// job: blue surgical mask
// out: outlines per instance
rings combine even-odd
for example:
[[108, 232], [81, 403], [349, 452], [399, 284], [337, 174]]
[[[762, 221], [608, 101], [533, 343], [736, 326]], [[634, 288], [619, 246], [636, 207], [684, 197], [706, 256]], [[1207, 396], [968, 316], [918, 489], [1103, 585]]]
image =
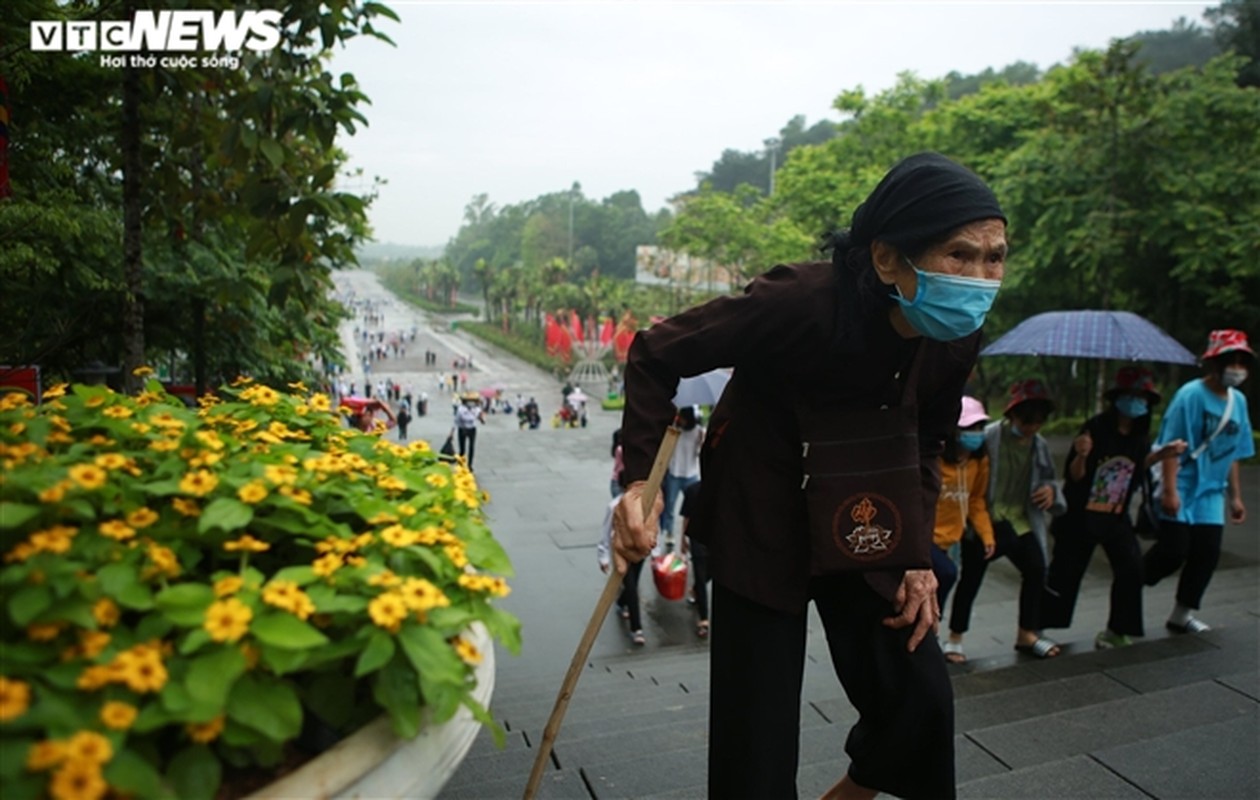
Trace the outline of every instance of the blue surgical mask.
[[1149, 412], [1149, 406], [1146, 399], [1132, 395], [1124, 395], [1117, 398], [1114, 403], [1117, 410], [1126, 417], [1133, 419], [1137, 419], [1147, 415]]
[[958, 438], [959, 444], [964, 451], [969, 452], [974, 452], [981, 448], [985, 442], [984, 433], [981, 431], [964, 431], [959, 433]]
[[908, 322], [923, 335], [939, 341], [950, 341], [967, 336], [980, 329], [1000, 287], [1000, 281], [923, 271], [907, 258], [906, 263], [914, 269], [917, 277], [917, 285], [914, 300], [908, 301], [898, 293], [896, 297]]

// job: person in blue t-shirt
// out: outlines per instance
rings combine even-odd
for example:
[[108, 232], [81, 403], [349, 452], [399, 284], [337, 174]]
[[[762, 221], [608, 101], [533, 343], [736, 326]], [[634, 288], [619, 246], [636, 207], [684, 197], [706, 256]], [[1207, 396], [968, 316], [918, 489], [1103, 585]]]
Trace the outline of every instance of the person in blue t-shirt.
[[1174, 632], [1201, 633], [1211, 627], [1194, 616], [1219, 559], [1225, 518], [1238, 525], [1247, 519], [1241, 492], [1239, 461], [1256, 454], [1245, 396], [1236, 388], [1245, 381], [1255, 356], [1242, 330], [1217, 330], [1212, 332], [1202, 360], [1205, 376], [1188, 382], [1176, 392], [1163, 419], [1156, 446], [1182, 439], [1188, 444], [1180, 458], [1164, 459], [1158, 542], [1144, 556], [1145, 584], [1152, 586], [1181, 568], [1174, 609], [1165, 626]]

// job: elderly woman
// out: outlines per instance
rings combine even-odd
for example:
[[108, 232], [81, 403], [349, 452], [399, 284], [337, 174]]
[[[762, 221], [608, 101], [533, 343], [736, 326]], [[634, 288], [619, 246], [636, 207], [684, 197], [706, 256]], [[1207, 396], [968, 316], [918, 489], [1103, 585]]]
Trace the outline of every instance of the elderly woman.
[[832, 261], [780, 265], [752, 281], [741, 296], [722, 297], [657, 324], [635, 338], [626, 368], [627, 403], [622, 426], [627, 491], [615, 514], [617, 567], [645, 558], [655, 542], [658, 511], [643, 519], [641, 494], [661, 436], [675, 413], [671, 401], [680, 378], [730, 366], [734, 374], [712, 416], [701, 456], [704, 482], [688, 534], [708, 545], [714, 583], [708, 777], [711, 797], [794, 797], [808, 604], [814, 602], [825, 627], [835, 671], [860, 716], [845, 745], [852, 763], [827, 797], [870, 797], [882, 790], [906, 797], [954, 797], [952, 689], [934, 633], [940, 616], [929, 557], [943, 443], [955, 430], [963, 386], [978, 354], [978, 332], [1000, 286], [1007, 250], [1004, 216], [992, 191], [974, 174], [939, 154], [922, 153], [896, 164], [854, 214], [851, 228], [832, 237]]

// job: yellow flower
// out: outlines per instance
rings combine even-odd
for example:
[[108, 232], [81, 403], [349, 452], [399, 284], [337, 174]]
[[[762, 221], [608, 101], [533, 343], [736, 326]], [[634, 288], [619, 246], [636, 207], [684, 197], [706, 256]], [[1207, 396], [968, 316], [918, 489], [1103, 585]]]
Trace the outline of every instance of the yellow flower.
[[227, 576], [220, 579], [215, 582], [213, 588], [215, 596], [221, 598], [235, 593], [241, 589], [244, 583], [243, 579], [238, 576]]
[[70, 467], [68, 472], [70, 478], [82, 488], [90, 490], [97, 489], [104, 485], [108, 478], [107, 472], [96, 465], [81, 464]]
[[39, 500], [44, 503], [55, 504], [61, 502], [65, 495], [66, 489], [73, 485], [66, 481], [60, 481], [55, 484], [39, 492], [38, 495]]
[[457, 637], [453, 643], [456, 652], [459, 657], [468, 664], [475, 665], [480, 664], [483, 659], [482, 655], [476, 646], [461, 637]]
[[109, 788], [101, 773], [100, 765], [92, 762], [77, 760], [68, 760], [53, 773], [48, 790], [52, 800], [98, 800], [105, 795]]
[[343, 565], [341, 556], [334, 553], [329, 553], [315, 560], [312, 565], [314, 571], [317, 576], [324, 577], [328, 577], [337, 571]]
[[102, 706], [99, 716], [103, 724], [108, 728], [114, 730], [126, 730], [132, 725], [138, 713], [137, 707], [119, 701], [108, 701]]
[[312, 502], [312, 496], [308, 491], [301, 489], [296, 489], [290, 486], [282, 486], [279, 490], [280, 494], [285, 496], [304, 506], [309, 506]]
[[147, 507], [142, 507], [129, 513], [126, 518], [128, 524], [137, 529], [142, 529], [148, 527], [158, 521], [160, 515], [155, 511]]
[[449, 544], [444, 547], [444, 551], [453, 564], [458, 568], [462, 568], [468, 564], [468, 559], [462, 544]]
[[140, 377], [147, 377], [154, 374], [154, 369], [146, 365], [136, 366], [132, 371], [133, 376]]
[[263, 541], [259, 540], [247, 533], [235, 540], [225, 542], [223, 546], [225, 551], [230, 552], [242, 551], [251, 552], [264, 552], [270, 549], [271, 545]]
[[401, 579], [388, 569], [371, 576], [368, 580], [369, 585], [376, 586], [392, 587], [401, 583]]
[[387, 475], [377, 479], [377, 483], [379, 487], [387, 491], [403, 491], [407, 489], [407, 484], [397, 476]]
[[265, 484], [260, 481], [253, 481], [241, 487], [238, 491], [238, 496], [242, 502], [252, 505], [262, 501], [268, 494], [268, 490]]
[[327, 412], [331, 410], [331, 404], [330, 399], [326, 394], [320, 393], [316, 393], [310, 397], [309, 406], [313, 409], [320, 412]]
[[128, 463], [128, 458], [120, 453], [105, 453], [95, 457], [94, 463], [107, 470], [113, 470], [118, 469], [124, 466]]
[[76, 681], [76, 687], [84, 691], [94, 691], [103, 687], [113, 680], [114, 674], [112, 667], [101, 665], [90, 665], [81, 673]]
[[27, 683], [0, 676], [0, 722], [8, 722], [26, 713], [30, 704], [30, 688]]
[[195, 501], [189, 499], [176, 497], [172, 499], [172, 505], [176, 510], [180, 514], [187, 517], [198, 517], [201, 513], [201, 509]]
[[33, 641], [50, 641], [56, 638], [65, 624], [60, 622], [53, 622], [55, 623], [35, 624], [27, 626], [26, 631], [27, 637]]
[[215, 641], [235, 642], [245, 635], [253, 615], [249, 607], [235, 597], [213, 603], [206, 612], [204, 627]]
[[71, 761], [83, 761], [98, 764], [108, 763], [113, 757], [113, 748], [108, 738], [101, 734], [94, 731], [83, 730], [76, 733], [66, 742], [66, 760]]
[[425, 480], [431, 487], [440, 489], [446, 487], [449, 482], [448, 478], [444, 475], [437, 473], [426, 476]]
[[207, 495], [217, 487], [219, 479], [215, 474], [203, 469], [185, 474], [180, 482], [179, 487], [182, 492], [200, 497]]
[[8, 411], [30, 405], [31, 402], [26, 395], [15, 391], [4, 395], [0, 400], [0, 411]]
[[277, 580], [271, 582], [263, 591], [262, 600], [270, 605], [289, 611], [303, 620], [307, 619], [315, 609], [313, 603], [297, 584], [291, 581]]
[[83, 658], [92, 659], [99, 655], [108, 645], [111, 639], [110, 634], [100, 631], [81, 629], [78, 633]]
[[50, 769], [62, 761], [65, 756], [65, 743], [55, 740], [42, 740], [31, 745], [27, 753], [26, 766], [27, 770], [37, 772]]
[[402, 620], [408, 615], [408, 609], [401, 594], [390, 591], [382, 594], [375, 598], [369, 603], [368, 610], [369, 615], [376, 625], [392, 632], [396, 632], [399, 628]]
[[291, 486], [296, 482], [298, 475], [297, 470], [291, 467], [282, 465], [268, 465], [264, 467], [264, 475], [266, 479], [276, 486], [286, 485]]
[[241, 392], [240, 398], [247, 401], [252, 405], [267, 407], [274, 406], [280, 401], [281, 397], [277, 392], [268, 387], [261, 385], [255, 385]]
[[497, 577], [473, 574], [466, 574], [458, 576], [458, 585], [472, 591], [485, 592], [498, 597], [503, 597], [510, 593], [510, 589], [504, 579]]
[[43, 397], [46, 401], [48, 399], [59, 398], [65, 396], [68, 384], [64, 382], [58, 383], [43, 391]]
[[104, 536], [119, 541], [123, 541], [135, 536], [135, 530], [121, 520], [110, 520], [99, 524], [99, 532]]
[[422, 578], [406, 578], [398, 592], [407, 608], [413, 611], [424, 612], [437, 607], [446, 607], [450, 605], [450, 601], [440, 589], [429, 581]]
[[111, 666], [117, 670], [116, 677], [133, 691], [139, 693], [160, 691], [166, 684], [169, 675], [161, 659], [160, 652], [156, 649], [143, 646], [137, 646], [118, 655]]
[[116, 419], [126, 419], [131, 417], [134, 413], [131, 409], [121, 405], [113, 405], [106, 408], [101, 412], [104, 416]]
[[173, 550], [152, 542], [149, 547], [148, 554], [156, 569], [168, 577], [177, 577], [181, 572], [181, 567]]
[[69, 526], [61, 525], [55, 525], [50, 528], [32, 533], [29, 539], [30, 545], [40, 552], [48, 552], [56, 554], [63, 554], [71, 548], [73, 538], [77, 533], [77, 529]]
[[92, 611], [92, 615], [99, 625], [106, 628], [112, 627], [119, 621], [121, 612], [116, 603], [110, 598], [106, 597], [102, 597], [93, 604]]
[[131, 423], [132, 430], [141, 435], [147, 434], [152, 428], [151, 424], [140, 422]]
[[148, 449], [158, 452], [169, 452], [178, 449], [179, 445], [178, 441], [167, 439], [153, 441], [148, 445]]
[[395, 524], [383, 529], [380, 533], [380, 539], [394, 547], [407, 547], [417, 542], [418, 536], [417, 532], [407, 529], [400, 525]]
[[225, 724], [225, 716], [221, 714], [206, 723], [189, 723], [184, 727], [192, 740], [199, 743], [208, 743], [217, 738], [224, 728]]
[[221, 451], [225, 446], [216, 431], [210, 430], [204, 430], [195, 432], [194, 437], [204, 445], [215, 451]]

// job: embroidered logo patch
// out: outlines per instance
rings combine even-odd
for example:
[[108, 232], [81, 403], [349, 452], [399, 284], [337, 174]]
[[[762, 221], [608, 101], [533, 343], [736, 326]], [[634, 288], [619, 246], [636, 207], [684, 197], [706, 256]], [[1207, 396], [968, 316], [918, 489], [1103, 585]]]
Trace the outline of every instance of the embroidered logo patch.
[[833, 538], [836, 546], [849, 557], [858, 561], [874, 561], [884, 557], [895, 549], [900, 539], [902, 527], [900, 510], [890, 501], [881, 495], [870, 493], [861, 493], [850, 497], [838, 506], [833, 522]]

